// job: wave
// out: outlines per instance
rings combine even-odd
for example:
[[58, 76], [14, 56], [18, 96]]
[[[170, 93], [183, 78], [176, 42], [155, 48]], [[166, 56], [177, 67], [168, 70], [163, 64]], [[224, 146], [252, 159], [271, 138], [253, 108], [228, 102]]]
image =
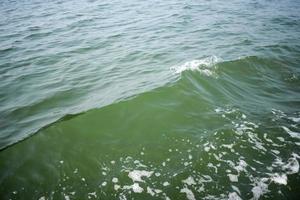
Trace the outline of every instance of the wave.
[[[294, 110], [289, 107], [288, 102], [296, 102], [295, 105], [300, 105], [297, 99], [298, 90], [297, 92], [298, 79], [288, 79], [296, 75], [288, 68], [284, 68], [286, 64], [277, 60], [262, 58], [254, 56], [243, 57], [236, 60], [226, 61], [216, 56], [212, 56], [201, 59], [197, 59], [186, 62], [182, 64], [170, 67], [168, 72], [164, 72], [159, 79], [163, 79], [159, 85], [156, 81], [152, 88], [148, 85], [146, 90], [142, 89], [143, 86], [138, 85], [139, 89], [138, 93], [133, 92], [134, 88], [130, 89], [130, 96], [124, 91], [120, 92], [123, 97], [116, 98], [116, 100], [108, 103], [100, 108], [88, 108], [93, 110], [101, 109], [109, 105], [128, 100], [163, 90], [161, 96], [187, 95], [195, 101], [199, 100], [205, 105], [218, 105], [231, 104], [239, 107], [243, 107], [251, 112], [261, 113], [266, 111], [266, 102], [270, 103], [274, 107], [279, 109]], [[38, 125], [39, 116], [46, 116], [39, 113], [35, 116], [31, 116], [30, 119], [34, 119], [34, 128], [30, 128], [32, 121], [24, 119], [21, 125], [24, 130], [36, 130], [35, 133], [47, 124], [53, 123], [53, 115], [49, 123], [44, 120]], [[34, 134], [32, 132], [28, 133], [22, 132], [21, 136], [10, 139], [6, 133], [5, 144], [1, 144], [3, 149]], [[23, 111], [32, 110], [40, 104], [33, 104], [32, 108], [28, 107]], [[172, 100], [169, 102], [164, 102], [165, 109], [168, 109], [168, 104], [172, 105]], [[295, 93], [284, 102], [281, 99], [286, 99], [286, 95]], [[183, 99], [179, 98], [176, 102], [178, 104], [182, 103]], [[63, 115], [55, 119], [64, 119]], [[178, 77], [180, 74], [179, 78], [174, 81], [174, 77]], [[28, 129], [23, 127], [29, 126]], [[15, 133], [17, 129], [13, 129]], [[149, 85], [152, 82], [148, 81]], [[90, 111], [83, 111], [88, 113]]]

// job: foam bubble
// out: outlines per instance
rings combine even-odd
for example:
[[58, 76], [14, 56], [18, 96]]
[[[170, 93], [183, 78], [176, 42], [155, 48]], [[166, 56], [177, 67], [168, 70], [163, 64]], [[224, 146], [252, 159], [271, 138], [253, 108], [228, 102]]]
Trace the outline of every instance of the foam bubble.
[[134, 183], [132, 186], [132, 188], [133, 192], [138, 193], [142, 193], [144, 189], [140, 187], [138, 183]]
[[113, 183], [117, 183], [118, 182], [118, 178], [115, 178], [115, 176], [112, 180]]
[[162, 193], [162, 190], [158, 189], [154, 189], [155, 192], [158, 193]]
[[192, 191], [189, 189], [185, 187], [186, 188], [181, 189], [180, 192], [182, 193], [186, 193], [186, 196], [188, 200], [196, 200], [194, 195]]
[[237, 187], [233, 185], [231, 186], [233, 189], [234, 190], [239, 194], [241, 194], [241, 193], [238, 187]]
[[143, 164], [138, 160], [135, 160], [134, 163], [135, 164], [139, 167], [141, 167], [146, 168], [147, 166]]
[[117, 184], [114, 185], [114, 190], [116, 190], [116, 191], [121, 188], [121, 186]]
[[183, 180], [182, 181], [182, 182], [187, 184], [188, 185], [195, 185], [196, 183], [193, 177], [189, 176], [187, 179]]
[[239, 195], [235, 192], [231, 192], [233, 193], [229, 193], [228, 198], [228, 200], [242, 200]]
[[228, 174], [228, 176], [231, 182], [238, 182], [238, 176], [233, 174]]
[[210, 149], [210, 147], [204, 147], [204, 149], [207, 153]]
[[88, 197], [90, 198], [93, 197], [97, 198], [97, 196], [96, 192], [90, 192], [92, 193], [88, 193]]
[[276, 155], [280, 154], [280, 151], [276, 150], [274, 150], [272, 149], [271, 151], [276, 154], [278, 154]]
[[288, 119], [292, 120], [294, 122], [299, 123], [300, 121], [300, 117], [289, 117]]
[[256, 183], [256, 186], [253, 187], [251, 191], [252, 191], [253, 195], [253, 199], [256, 200], [258, 200], [260, 197], [261, 196], [266, 193], [268, 192], [268, 186], [265, 182], [265, 180], [262, 180]]
[[287, 175], [285, 174], [280, 175], [276, 173], [275, 173], [271, 179], [273, 181], [278, 184], [287, 185]]
[[246, 171], [247, 164], [244, 160], [240, 160], [238, 165], [234, 167], [238, 172], [245, 171]]
[[64, 194], [64, 196], [65, 200], [70, 200], [70, 197], [69, 196]]
[[152, 188], [148, 187], [147, 188], [147, 193], [151, 195], [152, 196], [156, 195], [155, 194], [155, 193]]
[[171, 184], [169, 182], [165, 182], [164, 181], [163, 186], [169, 186]]
[[299, 169], [299, 163], [295, 157], [290, 158], [288, 159], [288, 163], [282, 167], [284, 168], [282, 169], [286, 170], [286, 173], [289, 174], [293, 174], [298, 173]]
[[231, 149], [233, 148], [234, 144], [222, 144], [221, 146], [226, 148]]
[[284, 126], [281, 127], [292, 137], [295, 138], [300, 139], [300, 133], [292, 131], [288, 128]]
[[152, 171], [138, 170], [134, 170], [130, 172], [129, 171], [128, 177], [132, 179], [135, 182], [144, 182], [144, 180], [142, 180], [142, 177], [146, 177], [149, 178], [153, 173]]

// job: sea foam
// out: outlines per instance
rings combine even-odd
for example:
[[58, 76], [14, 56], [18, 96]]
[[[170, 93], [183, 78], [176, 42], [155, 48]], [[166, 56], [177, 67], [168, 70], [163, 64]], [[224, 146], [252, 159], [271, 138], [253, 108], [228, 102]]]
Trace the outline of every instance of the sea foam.
[[183, 72], [187, 70], [195, 71], [196, 70], [200, 72], [202, 74], [207, 76], [211, 76], [214, 74], [215, 66], [221, 59], [215, 56], [211, 56], [206, 58], [196, 60], [188, 61], [181, 65], [173, 66], [169, 69], [172, 71], [177, 74], [181, 74]]

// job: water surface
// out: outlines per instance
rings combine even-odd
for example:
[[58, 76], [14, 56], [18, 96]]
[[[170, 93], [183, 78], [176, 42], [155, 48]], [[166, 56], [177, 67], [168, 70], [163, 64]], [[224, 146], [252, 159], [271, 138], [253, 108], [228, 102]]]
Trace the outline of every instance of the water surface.
[[209, 1], [110, 1], [5, 1], [0, 2], [0, 146], [0, 199], [226, 199], [296, 199], [300, 194], [299, 160], [300, 156], [300, 69], [300, 4], [296, 1]]

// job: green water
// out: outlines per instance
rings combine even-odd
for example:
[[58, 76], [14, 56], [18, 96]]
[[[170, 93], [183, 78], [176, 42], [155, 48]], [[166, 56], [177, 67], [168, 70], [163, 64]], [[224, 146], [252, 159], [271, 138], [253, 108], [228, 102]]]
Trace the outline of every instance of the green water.
[[126, 2], [108, 1], [64, 1], [42, 1], [14, 2], [4, 1], [0, 3], [0, 112], [0, 199], [161, 199], [232, 199], [298, 199], [300, 195], [299, 161], [300, 157], [300, 26], [299, 3], [295, 1], [280, 2], [276, 1], [234, 1], [230, 3], [219, 1], [160, 1], [148, 2], [130, 1]]

